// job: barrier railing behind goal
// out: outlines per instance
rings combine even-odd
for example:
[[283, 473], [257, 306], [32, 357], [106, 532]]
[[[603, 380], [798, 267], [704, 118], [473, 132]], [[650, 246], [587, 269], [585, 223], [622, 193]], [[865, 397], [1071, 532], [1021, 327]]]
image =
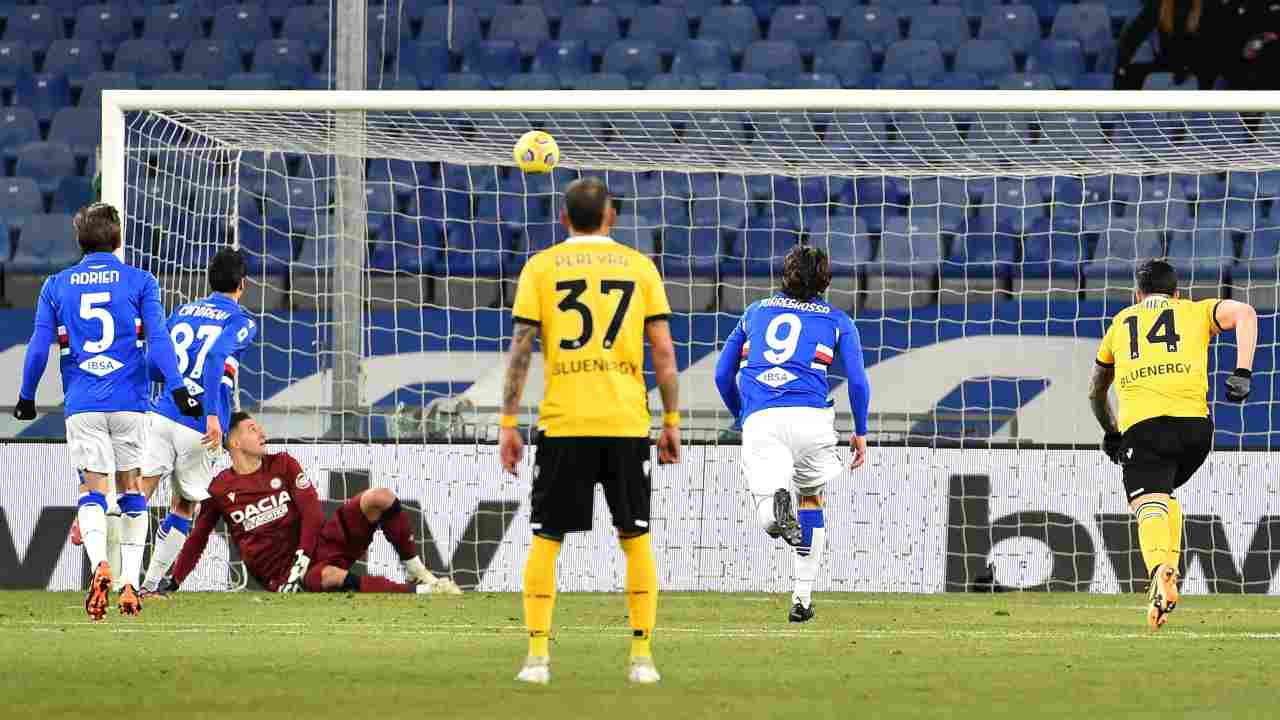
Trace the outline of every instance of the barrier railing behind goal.
[[[848, 523], [879, 513], [832, 553], [826, 574], [831, 588], [931, 591], [965, 589], [995, 561], [996, 583], [1110, 591], [1131, 586], [1133, 546], [1109, 467], [1096, 451], [1052, 448], [1096, 445], [1099, 435], [1084, 396], [1094, 351], [1109, 317], [1131, 297], [1135, 264], [1148, 257], [1168, 257], [1192, 297], [1230, 296], [1257, 304], [1265, 318], [1253, 403], [1244, 409], [1213, 403], [1221, 450], [1272, 448], [1271, 373], [1280, 248], [1280, 130], [1267, 111], [1280, 104], [1271, 94], [1202, 93], [857, 91], [565, 92], [108, 92], [104, 94], [104, 198], [125, 205], [129, 258], [159, 275], [169, 303], [206, 293], [203, 262], [220, 246], [237, 244], [252, 260], [249, 304], [263, 328], [241, 369], [239, 397], [277, 438], [317, 439], [316, 461], [332, 473], [331, 498], [367, 483], [417, 487], [423, 467], [450, 457], [471, 472], [441, 464], [420, 501], [443, 562], [469, 567], [482, 587], [512, 589], [518, 584], [526, 485], [498, 473], [485, 443], [493, 440], [515, 278], [529, 255], [562, 239], [560, 200], [567, 183], [584, 174], [603, 175], [620, 208], [612, 236], [653, 256], [661, 268], [673, 306], [687, 438], [703, 444], [670, 487], [664, 587], [717, 590], [774, 589], [790, 569], [751, 530], [732, 456], [736, 438], [710, 376], [718, 348], [746, 305], [776, 288], [782, 255], [796, 242], [827, 249], [836, 275], [827, 299], [854, 314], [863, 336], [873, 386], [872, 439], [885, 444], [871, 469], [830, 490]], [[559, 168], [547, 175], [525, 175], [511, 165], [511, 143], [531, 127], [553, 133], [563, 153]], [[1202, 484], [1207, 506], [1232, 495], [1242, 456], [1222, 453]], [[617, 567], [565, 569], [582, 589], [610, 588]], [[1210, 355], [1214, 397], [1234, 350], [1219, 340]], [[542, 390], [537, 367], [524, 394], [530, 422]], [[1224, 552], [1211, 520], [1196, 556]], [[971, 447], [1038, 448], [1010, 453], [926, 450]], [[848, 432], [848, 406], [836, 386], [838, 424]], [[1090, 544], [1064, 529], [1063, 517], [1079, 519]], [[1221, 522], [1228, 537], [1252, 537], [1252, 528]], [[1211, 588], [1218, 575], [1192, 573], [1189, 581]], [[1019, 544], [1018, 537], [1035, 537], [1049, 553]], [[437, 458], [422, 443], [453, 443]], [[917, 525], [902, 536], [903, 517]]]

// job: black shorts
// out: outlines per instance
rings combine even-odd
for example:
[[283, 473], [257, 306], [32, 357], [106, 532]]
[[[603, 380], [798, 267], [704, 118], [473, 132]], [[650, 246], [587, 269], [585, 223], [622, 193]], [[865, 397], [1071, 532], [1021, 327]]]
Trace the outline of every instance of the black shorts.
[[1124, 433], [1121, 452], [1125, 491], [1129, 500], [1148, 493], [1170, 494], [1185, 483], [1204, 462], [1212, 448], [1214, 433], [1213, 423], [1207, 418], [1157, 417], [1142, 421], [1132, 426]]
[[535, 534], [555, 535], [591, 529], [595, 484], [602, 485], [614, 526], [624, 533], [648, 532], [650, 515], [650, 442], [649, 438], [587, 437], [549, 437], [540, 433], [537, 439], [531, 498], [531, 527]]

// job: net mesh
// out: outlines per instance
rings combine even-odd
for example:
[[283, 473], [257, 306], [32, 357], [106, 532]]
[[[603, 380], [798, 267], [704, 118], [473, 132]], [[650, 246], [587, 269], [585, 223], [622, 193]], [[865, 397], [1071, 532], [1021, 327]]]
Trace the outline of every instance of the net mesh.
[[[585, 173], [603, 176], [620, 207], [613, 237], [656, 258], [671, 298], [687, 439], [709, 446], [692, 457], [670, 489], [668, 556], [696, 547], [694, 568], [668, 570], [663, 585], [693, 589], [777, 589], [790, 573], [753, 535], [737, 548], [724, 530], [752, 522], [743, 493], [711, 491], [742, 486], [729, 450], [738, 440], [711, 380], [717, 349], [746, 306], [776, 288], [782, 256], [796, 242], [822, 246], [833, 259], [832, 303], [853, 313], [861, 331], [873, 388], [871, 440], [925, 447], [1092, 445], [1098, 432], [1083, 397], [1106, 320], [1131, 297], [1135, 264], [1152, 256], [1169, 258], [1191, 297], [1232, 297], [1255, 303], [1270, 328], [1280, 281], [1280, 138], [1273, 116], [1245, 113], [736, 111], [711, 112], [364, 112], [362, 134], [332, 111], [146, 111], [126, 115], [127, 245], [137, 263], [156, 272], [171, 304], [204, 294], [203, 263], [218, 246], [235, 243], [251, 258], [251, 288], [245, 300], [263, 329], [243, 361], [238, 398], [279, 438], [315, 439], [316, 460], [334, 476], [328, 497], [343, 498], [363, 488], [357, 477], [427, 495], [421, 470], [441, 451], [473, 472], [440, 465], [444, 506], [480, 508], [474, 513], [420, 514], [423, 537], [438, 538], [441, 566], [471, 567], [481, 588], [516, 589], [523, 546], [520, 486], [500, 480], [486, 442], [494, 439], [515, 279], [528, 256], [561, 240], [560, 199], [568, 183]], [[835, 562], [824, 580], [834, 589], [954, 590], [995, 561], [996, 582], [1032, 587], [1092, 552], [1073, 539], [1064, 547], [1053, 513], [1019, 517], [1019, 531], [1053, 547], [1043, 559], [1024, 546], [967, 547], [971, 504], [955, 517], [932, 516], [924, 545], [877, 524], [858, 537], [854, 556], [888, 542], [902, 559], [936, 550], [949, 558], [945, 577], [922, 570], [919, 577]], [[1032, 495], [1063, 466], [1053, 449], [1004, 461], [969, 452], [951, 466], [895, 448], [873, 472], [889, 499], [948, 508], [953, 471], [1024, 478], [1005, 502]], [[1270, 402], [1242, 409], [1213, 402], [1219, 448], [1271, 449], [1274, 429]], [[526, 175], [511, 167], [511, 142], [530, 127], [551, 131], [562, 149], [563, 165], [548, 175]], [[1129, 532], [1122, 502], [1090, 485], [1067, 503], [1101, 535]], [[364, 160], [362, 228], [343, 233], [337, 196], [345, 181], [335, 156]], [[334, 372], [344, 358], [360, 364], [358, 407], [335, 407]], [[341, 346], [338, 328], [352, 319], [341, 278], [358, 276], [358, 344]], [[1274, 338], [1266, 330], [1254, 386], [1269, 394]], [[350, 443], [390, 443], [394, 459], [352, 460]], [[1228, 338], [1209, 353], [1215, 389], [1235, 355]], [[577, 575], [580, 589], [612, 589], [622, 582], [613, 570]], [[541, 370], [535, 363], [525, 393], [524, 422], [532, 420], [541, 394]], [[1125, 589], [1127, 580], [1115, 569], [1105, 580], [1073, 581], [1075, 589]], [[1091, 477], [1109, 468], [1076, 457], [1065, 472]], [[836, 379], [837, 426], [846, 434], [852, 422]], [[917, 477], [924, 487], [913, 500], [888, 480]], [[358, 267], [338, 260], [342, 243], [358, 242]], [[849, 517], [880, 507], [859, 493]], [[473, 487], [491, 474], [497, 484], [487, 493]], [[1203, 553], [1219, 552], [1210, 531]], [[1248, 537], [1252, 524], [1226, 530]], [[358, 422], [334, 424], [335, 413]]]

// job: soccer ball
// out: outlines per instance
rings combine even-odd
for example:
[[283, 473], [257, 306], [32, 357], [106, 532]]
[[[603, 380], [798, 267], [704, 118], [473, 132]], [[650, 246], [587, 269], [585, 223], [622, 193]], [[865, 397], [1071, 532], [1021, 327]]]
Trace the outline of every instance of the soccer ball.
[[513, 150], [514, 161], [521, 170], [527, 173], [545, 173], [550, 171], [557, 163], [559, 159], [559, 151], [558, 146], [554, 138], [546, 132], [535, 130], [531, 130], [520, 137], [515, 144]]

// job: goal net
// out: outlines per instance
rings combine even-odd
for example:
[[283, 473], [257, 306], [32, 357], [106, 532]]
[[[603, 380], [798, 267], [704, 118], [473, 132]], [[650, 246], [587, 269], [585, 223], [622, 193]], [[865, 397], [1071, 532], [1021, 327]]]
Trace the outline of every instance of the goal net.
[[[1111, 316], [1131, 300], [1136, 263], [1166, 257], [1179, 272], [1182, 294], [1251, 301], [1263, 317], [1252, 400], [1243, 407], [1224, 403], [1220, 387], [1235, 358], [1232, 335], [1216, 340], [1208, 356], [1218, 451], [1180, 496], [1187, 513], [1185, 585], [1190, 592], [1267, 592], [1275, 571], [1271, 518], [1280, 514], [1267, 457], [1275, 439], [1272, 375], [1280, 254], [1280, 132], [1263, 96], [1217, 93], [798, 91], [701, 92], [201, 93], [105, 92], [104, 197], [125, 205], [128, 258], [159, 275], [168, 304], [206, 294], [204, 263], [218, 247], [238, 245], [252, 265], [246, 303], [262, 328], [242, 364], [238, 402], [319, 476], [323, 495], [335, 503], [373, 485], [390, 487], [417, 510], [424, 559], [471, 588], [517, 590], [527, 541], [528, 463], [519, 479], [500, 473], [493, 446], [514, 284], [528, 256], [564, 238], [559, 203], [567, 183], [585, 174], [603, 176], [620, 211], [612, 236], [656, 259], [671, 299], [688, 449], [683, 465], [654, 471], [653, 525], [664, 589], [771, 592], [790, 587], [791, 557], [756, 528], [738, 469], [738, 436], [715, 391], [712, 375], [718, 349], [746, 306], [776, 290], [782, 256], [797, 242], [822, 247], [833, 261], [829, 302], [850, 312], [858, 323], [873, 390], [869, 465], [827, 489], [830, 538], [819, 589], [929, 592], [1013, 588], [1116, 592], [1145, 587], [1145, 574], [1115, 467], [1097, 449], [1099, 432], [1085, 398], [1094, 352]], [[563, 590], [620, 589], [623, 564], [607, 531], [572, 541], [560, 564]], [[551, 132], [563, 153], [551, 174], [526, 176], [511, 165], [511, 143], [531, 127]], [[203, 563], [198, 582], [217, 588], [240, 584], [234, 551], [223, 548], [223, 560]], [[523, 427], [535, 419], [543, 380], [536, 362], [524, 395]], [[398, 574], [394, 554], [379, 541], [370, 552], [370, 571]], [[839, 367], [833, 393], [842, 438], [852, 426]], [[600, 502], [595, 525], [610, 525]]]

